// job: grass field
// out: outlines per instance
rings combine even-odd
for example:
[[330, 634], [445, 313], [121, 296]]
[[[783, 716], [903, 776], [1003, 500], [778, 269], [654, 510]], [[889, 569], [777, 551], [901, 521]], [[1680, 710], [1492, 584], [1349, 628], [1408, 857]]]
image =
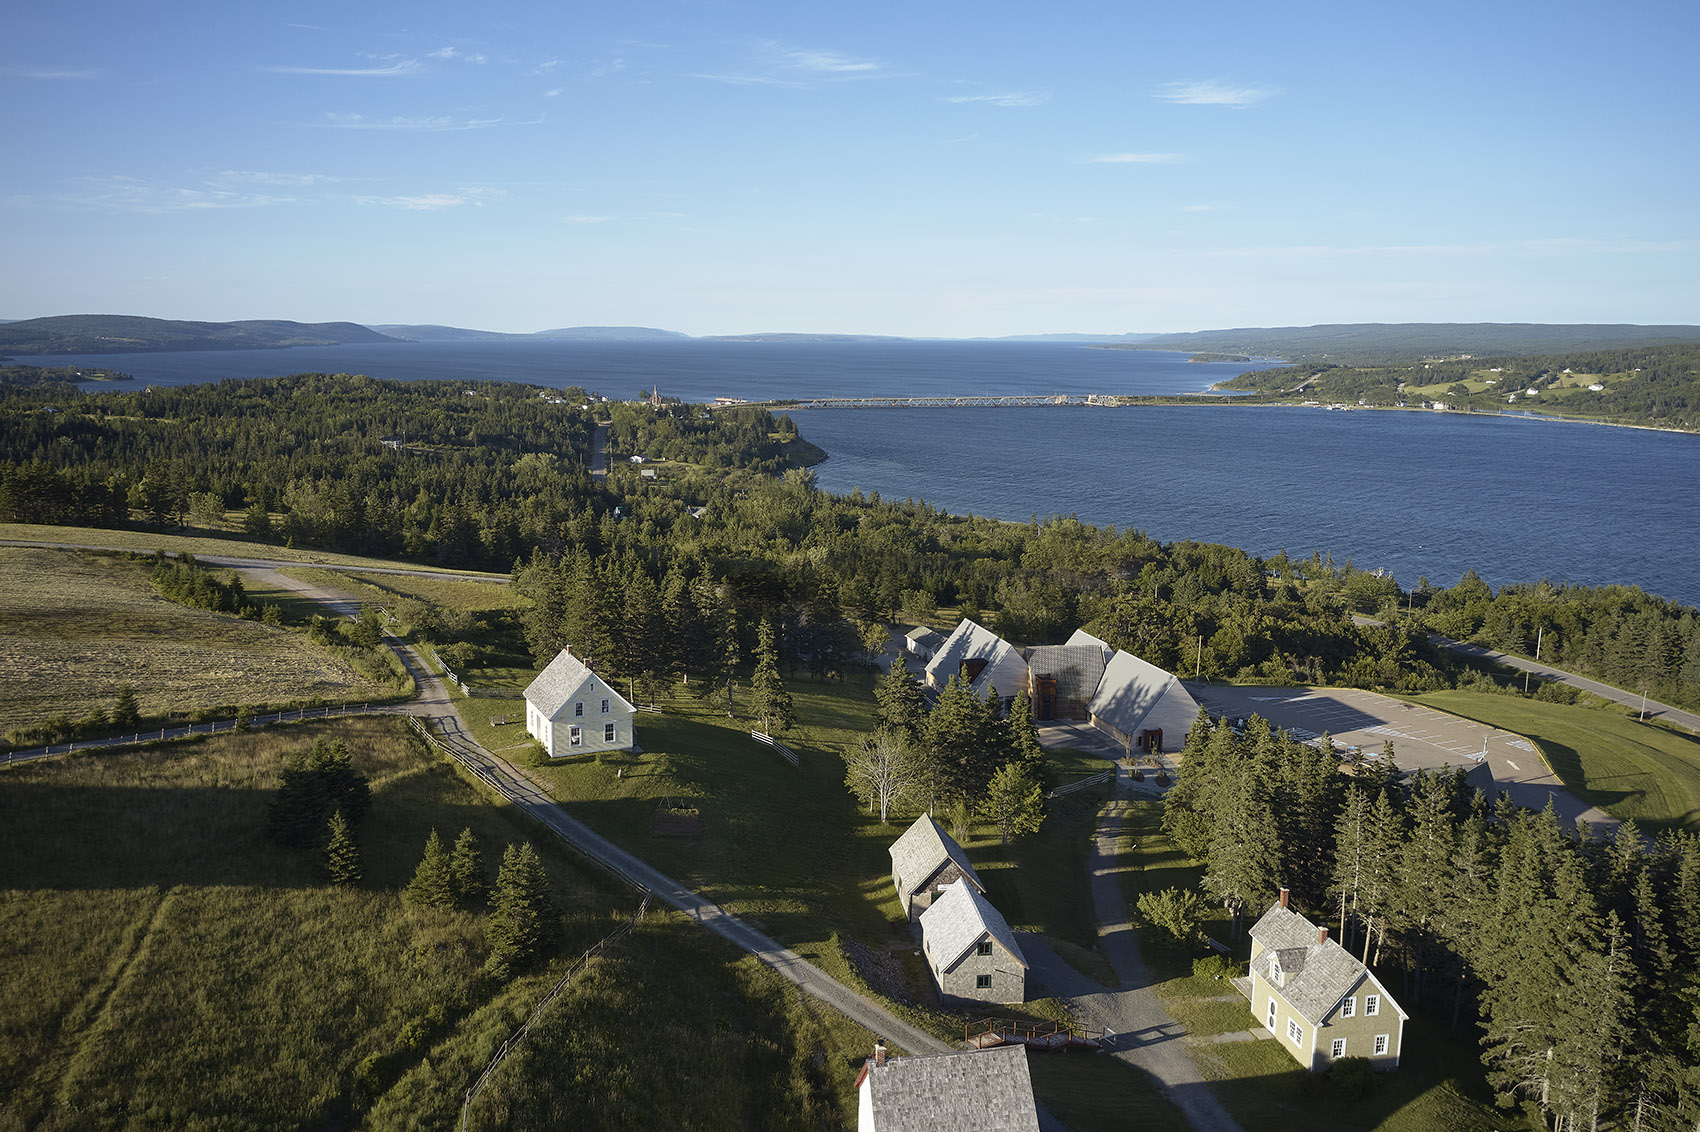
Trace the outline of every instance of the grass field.
[[[1165, 1008], [1188, 1030], [1192, 1056], [1220, 1099], [1246, 1132], [1281, 1132], [1294, 1128], [1326, 1128], [1343, 1132], [1431, 1132], [1435, 1129], [1492, 1130], [1523, 1127], [1493, 1111], [1475, 1046], [1473, 1027], [1455, 1035], [1417, 1013], [1407, 1024], [1401, 1068], [1379, 1077], [1380, 1089], [1354, 1103], [1298, 1065], [1276, 1041], [1211, 1042], [1210, 1037], [1258, 1027], [1245, 999], [1228, 984], [1192, 974], [1192, 955], [1145, 944], [1145, 957]], [[1162, 831], [1160, 801], [1133, 802], [1115, 866], [1122, 871], [1123, 889], [1132, 904], [1140, 893], [1197, 886], [1204, 869], [1183, 855]], [[1206, 927], [1215, 938], [1226, 941], [1226, 915], [1217, 911]], [[1242, 938], [1236, 949], [1243, 973], [1250, 942]]]
[[[398, 720], [333, 721], [19, 767], [0, 776], [0, 1129], [129, 1128], [219, 1129], [452, 1127], [466, 1086], [573, 955], [630, 913], [635, 897], [426, 754]], [[862, 1028], [812, 1006], [749, 958], [673, 915], [659, 914], [593, 965], [500, 1078], [517, 1094], [550, 1097], [548, 1111], [501, 1115], [499, 1092], [475, 1109], [484, 1128], [618, 1127], [629, 1103], [660, 1127], [769, 1127], [788, 1106], [845, 1119], [854, 1064], [872, 1045]], [[526, 837], [539, 849], [567, 918], [561, 961], [507, 985], [482, 978], [482, 915], [408, 907], [398, 899], [432, 827], [451, 839], [464, 826], [478, 834], [491, 875], [503, 845]], [[342, 737], [373, 784], [373, 803], [359, 835], [367, 880], [351, 891], [317, 881], [309, 854], [279, 849], [263, 837], [263, 814], [283, 756], [319, 736]], [[732, 1114], [705, 1124], [687, 1085], [732, 1096]], [[593, 1079], [558, 1069], [588, 1048], [619, 1073]]]
[[1613, 710], [1550, 703], [1518, 697], [1449, 690], [1415, 697], [1413, 701], [1522, 735], [1535, 743], [1554, 772], [1576, 796], [1620, 819], [1633, 819], [1647, 833], [1669, 828], [1700, 829], [1700, 738], [1638, 721]]
[[[12, 523], [0, 523], [0, 539], [90, 545], [151, 554], [156, 550], [316, 564], [326, 564], [372, 568], [378, 567], [411, 570], [428, 569], [416, 563], [378, 559], [252, 541], [244, 535], [202, 531], [195, 535], [150, 530], [94, 528]], [[470, 571], [430, 568], [445, 575], [461, 574], [470, 576], [507, 577]]]
[[153, 590], [145, 560], [62, 551], [0, 547], [0, 676], [9, 692], [0, 702], [0, 734], [38, 725], [59, 714], [80, 720], [94, 707], [110, 707], [119, 685], [133, 685], [143, 714], [186, 713], [228, 705], [301, 702], [319, 698], [331, 701], [358, 700], [378, 691], [338, 658], [296, 633], [172, 603]]

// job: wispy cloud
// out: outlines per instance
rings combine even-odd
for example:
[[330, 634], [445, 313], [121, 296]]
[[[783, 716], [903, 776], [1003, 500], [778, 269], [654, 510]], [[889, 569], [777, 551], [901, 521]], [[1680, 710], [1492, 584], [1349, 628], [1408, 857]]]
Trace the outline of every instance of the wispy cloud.
[[1092, 164], [1174, 164], [1184, 160], [1184, 155], [1172, 153], [1145, 153], [1126, 152], [1120, 153], [1099, 155], [1087, 158], [1085, 163]]
[[294, 196], [255, 192], [221, 186], [215, 182], [192, 186], [171, 185], [123, 176], [101, 178], [81, 178], [73, 182], [69, 190], [57, 198], [57, 203], [75, 208], [150, 214], [222, 209], [252, 208], [294, 202]]
[[312, 173], [284, 173], [260, 171], [246, 171], [226, 170], [217, 174], [213, 181], [222, 184], [261, 184], [277, 186], [303, 187], [326, 183], [333, 183], [342, 179], [331, 175]]
[[512, 121], [505, 118], [479, 119], [443, 116], [427, 117], [395, 116], [388, 118], [369, 118], [357, 113], [326, 112], [326, 121], [312, 124], [323, 128], [438, 132], [449, 132], [513, 126], [530, 126], [542, 124], [545, 119], [540, 116], [535, 119]]
[[422, 68], [417, 59], [403, 58], [384, 66], [376, 66], [345, 68], [314, 67], [282, 65], [268, 66], [259, 69], [272, 73], [296, 75], [350, 77], [400, 77], [418, 73]]
[[1280, 93], [1278, 88], [1235, 84], [1219, 79], [1173, 82], [1164, 85], [1153, 95], [1159, 100], [1175, 104], [1214, 105], [1242, 109]]
[[502, 190], [489, 188], [468, 188], [453, 192], [356, 197], [357, 203], [398, 208], [410, 211], [439, 211], [464, 206], [482, 207], [489, 201], [503, 196]]
[[544, 97], [551, 98], [557, 97], [563, 92], [563, 88], [554, 88], [544, 92]]
[[94, 68], [75, 68], [20, 65], [0, 65], [0, 75], [16, 78], [57, 81], [84, 81], [97, 79], [103, 77], [104, 72]]
[[1051, 96], [1049, 92], [1037, 91], [1009, 91], [997, 93], [962, 95], [946, 97], [943, 101], [954, 104], [984, 104], [1007, 108], [1019, 108], [1037, 106], [1049, 101]]
[[442, 60], [447, 61], [457, 59], [476, 64], [483, 64], [487, 62], [487, 58], [484, 54], [476, 52], [468, 53], [460, 51], [452, 46], [447, 46], [436, 51], [427, 53], [426, 58]]
[[562, 59], [552, 57], [543, 61], [535, 67], [522, 71], [521, 74], [526, 77], [534, 77], [546, 74], [557, 69], [562, 66]]
[[808, 88], [823, 82], [842, 82], [884, 77], [890, 74], [882, 63], [837, 52], [793, 47], [771, 41], [761, 41], [757, 46], [757, 58], [750, 67], [727, 71], [693, 73], [689, 77], [735, 85], [763, 85], [796, 88]]
[[562, 218], [564, 223], [576, 225], [599, 224], [606, 223], [614, 218], [603, 215], [573, 215]]

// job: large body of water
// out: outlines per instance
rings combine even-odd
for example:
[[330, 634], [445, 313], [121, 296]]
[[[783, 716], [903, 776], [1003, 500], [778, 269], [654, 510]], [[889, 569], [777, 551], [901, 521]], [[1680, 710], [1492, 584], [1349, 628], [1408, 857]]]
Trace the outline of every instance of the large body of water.
[[[1511, 581], [1630, 583], [1689, 604], [1700, 603], [1700, 436], [1516, 418], [1409, 412], [1351, 412], [1214, 405], [1123, 408], [814, 410], [796, 416], [804, 435], [831, 454], [817, 472], [823, 488], [923, 499], [938, 507], [1014, 520], [1061, 514], [1142, 531], [1165, 542], [1183, 539], [1228, 543], [1258, 554], [1327, 552], [1365, 568], [1387, 567], [1408, 587], [1420, 576], [1448, 585], [1471, 567], [1496, 586]], [[650, 388], [689, 400], [883, 394], [1193, 393], [1248, 367], [1240, 364], [1191, 364], [1177, 354], [1011, 343], [650, 343], [492, 342], [40, 358], [31, 362], [110, 366], [156, 386], [310, 371], [359, 372], [385, 378], [514, 380], [629, 397]]]

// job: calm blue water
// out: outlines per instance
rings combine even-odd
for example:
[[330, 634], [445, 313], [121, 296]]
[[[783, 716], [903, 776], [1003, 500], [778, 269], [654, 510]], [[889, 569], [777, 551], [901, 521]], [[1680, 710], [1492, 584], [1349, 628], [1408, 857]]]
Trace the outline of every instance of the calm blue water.
[[553, 387], [577, 386], [622, 400], [659, 386], [661, 394], [699, 402], [725, 396], [757, 400], [847, 395], [1089, 394], [1094, 393], [1178, 394], [1199, 391], [1256, 366], [1239, 363], [1186, 363], [1184, 353], [1096, 349], [1056, 344], [949, 342], [797, 343], [703, 342], [626, 343], [497, 341], [477, 343], [412, 343], [238, 351], [47, 356], [24, 359], [45, 366], [103, 366], [132, 374], [142, 384], [172, 385], [309, 372], [350, 372], [388, 379], [483, 379], [528, 382]]
[[1447, 586], [1472, 567], [1494, 586], [1513, 581], [1625, 582], [1691, 604], [1700, 599], [1700, 436], [1518, 418], [1432, 413], [1203, 405], [1123, 408], [839, 410], [801, 412], [795, 416], [803, 435], [833, 455], [816, 470], [821, 487], [841, 493], [856, 487], [891, 498], [923, 497], [936, 507], [1015, 520], [1071, 512], [1083, 521], [1139, 529], [1164, 542], [1186, 539], [1235, 545], [1262, 556], [1283, 549], [1297, 557], [1318, 549], [1367, 569], [1385, 566], [1407, 587], [1421, 575]]
[[[1204, 405], [1132, 408], [816, 410], [797, 415], [803, 434], [831, 454], [817, 472], [823, 488], [919, 498], [946, 509], [1018, 520], [1069, 512], [1086, 521], [1140, 529], [1163, 542], [1190, 539], [1238, 545], [1253, 553], [1329, 551], [1364, 568], [1387, 567], [1408, 587], [1421, 575], [1448, 585], [1472, 567], [1492, 584], [1548, 578], [1589, 584], [1630, 583], [1689, 604], [1700, 602], [1700, 437], [1517, 418]], [[1185, 393], [1252, 367], [1239, 364], [1190, 364], [1179, 354], [1014, 343], [641, 343], [493, 342], [40, 358], [38, 365], [109, 365], [156, 386], [310, 371], [355, 372], [394, 379], [493, 379], [582, 387], [620, 398], [651, 387], [688, 400], [876, 394], [1073, 393]]]

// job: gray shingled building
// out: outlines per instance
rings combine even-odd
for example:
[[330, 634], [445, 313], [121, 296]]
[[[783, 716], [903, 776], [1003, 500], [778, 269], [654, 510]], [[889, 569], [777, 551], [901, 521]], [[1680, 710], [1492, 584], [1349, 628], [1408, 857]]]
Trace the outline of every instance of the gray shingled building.
[[966, 880], [979, 891], [984, 892], [984, 887], [963, 849], [926, 814], [922, 814], [889, 849], [892, 866], [892, 876], [898, 899], [908, 919], [915, 920], [929, 907], [942, 889], [957, 880]]
[[1025, 1046], [1013, 1045], [986, 1050], [888, 1059], [882, 1042], [858, 1075], [858, 1132], [1038, 1132], [1039, 1126]]
[[1028, 964], [1014, 935], [1001, 914], [981, 893], [963, 880], [949, 885], [920, 918], [923, 951], [943, 999], [1013, 1004], [1025, 1001], [1025, 980]]

